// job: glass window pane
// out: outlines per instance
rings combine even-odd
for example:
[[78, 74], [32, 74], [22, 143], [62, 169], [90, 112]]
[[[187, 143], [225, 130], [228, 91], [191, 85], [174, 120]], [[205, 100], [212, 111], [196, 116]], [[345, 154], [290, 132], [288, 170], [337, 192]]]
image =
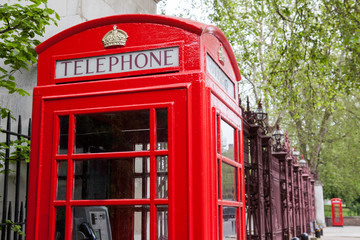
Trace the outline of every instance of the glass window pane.
[[158, 156], [156, 157], [157, 163], [157, 198], [168, 198], [168, 156]]
[[222, 223], [223, 227], [223, 240], [234, 239], [238, 239], [237, 233], [238, 231], [238, 226], [237, 221], [238, 223], [237, 213], [237, 209], [239, 209], [235, 207], [231, 207], [223, 206], [223, 219]]
[[64, 200], [66, 199], [67, 173], [67, 161], [59, 161], [58, 164], [57, 175], [58, 173], [57, 182], [57, 191], [56, 200]]
[[157, 137], [157, 149], [159, 150], [163, 150], [168, 149], [168, 113], [167, 109], [158, 109], [157, 108], [156, 113]]
[[69, 122], [69, 116], [59, 116], [59, 127], [60, 125], [59, 134], [59, 141], [58, 150], [58, 154], [67, 154], [68, 152], [68, 140]]
[[133, 158], [107, 159], [78, 160], [74, 162], [75, 166], [74, 171], [74, 194], [73, 198], [76, 200], [83, 200], [87, 199], [91, 200], [96, 199], [132, 199], [149, 198], [150, 190], [150, 178], [149, 169], [150, 161], [148, 157], [137, 157]]
[[235, 96], [235, 85], [223, 71], [219, 66], [212, 58], [209, 54], [207, 54], [206, 59], [206, 67], [207, 71], [213, 78], [216, 82], [220, 84], [223, 89], [232, 97], [234, 98]]
[[134, 178], [135, 184], [135, 194], [134, 198], [137, 199], [146, 198], [150, 198], [150, 158], [146, 157], [136, 157], [135, 160], [135, 174]]
[[222, 120], [221, 121], [221, 154], [226, 157], [233, 160], [234, 160], [235, 153], [234, 155], [234, 149], [235, 129], [229, 125], [229, 124]]
[[235, 186], [236, 180], [236, 171], [235, 167], [232, 166], [223, 162], [222, 165], [222, 194], [223, 200], [228, 200], [232, 201], [236, 200], [236, 184]]
[[84, 115], [76, 115], [75, 153], [93, 153], [106, 152], [129, 151], [134, 151], [149, 150], [150, 136], [150, 119], [149, 110], [141, 110], [137, 111], [128, 111], [109, 113], [103, 113]]
[[65, 238], [65, 223], [66, 207], [56, 207], [55, 212], [56, 210], [56, 218], [55, 235], [55, 240], [64, 240]]
[[168, 206], [166, 205], [161, 205], [157, 206], [157, 240], [168, 240]]
[[139, 240], [150, 240], [150, 221], [149, 206], [88, 206], [86, 207], [73, 207], [73, 240], [92, 239], [90, 236], [95, 236], [94, 239], [109, 240], [113, 239], [120, 240], [126, 240], [130, 239]]

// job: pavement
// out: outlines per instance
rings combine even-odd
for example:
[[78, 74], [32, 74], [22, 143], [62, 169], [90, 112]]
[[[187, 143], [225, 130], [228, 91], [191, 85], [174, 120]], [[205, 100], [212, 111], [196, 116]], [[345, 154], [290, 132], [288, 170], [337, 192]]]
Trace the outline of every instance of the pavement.
[[346, 226], [342, 227], [327, 227], [323, 229], [323, 236], [319, 239], [324, 240], [360, 240], [360, 226]]

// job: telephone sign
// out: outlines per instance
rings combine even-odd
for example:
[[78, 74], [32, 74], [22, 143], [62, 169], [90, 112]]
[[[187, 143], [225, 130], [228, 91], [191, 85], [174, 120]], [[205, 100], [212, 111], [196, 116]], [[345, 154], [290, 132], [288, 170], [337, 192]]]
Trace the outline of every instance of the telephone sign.
[[246, 240], [242, 126], [242, 112], [238, 105], [238, 83], [240, 75], [234, 54], [223, 33], [216, 27], [184, 19], [155, 15], [134, 14], [114, 16], [88, 21], [61, 32], [38, 46], [36, 50], [39, 55], [38, 68], [38, 84], [34, 89], [31, 161], [26, 235], [28, 240], [79, 240], [86, 239], [119, 240], [206, 240], [229, 239]]
[[103, 55], [92, 57], [74, 59], [58, 60], [56, 62], [55, 79], [64, 78], [72, 78], [80, 76], [87, 76], [102, 75], [114, 73], [130, 72], [134, 71], [154, 69], [165, 69], [169, 67], [175, 67], [179, 66], [179, 51], [178, 47], [173, 47], [169, 48], [164, 48], [132, 52], [122, 53], [110, 55]]

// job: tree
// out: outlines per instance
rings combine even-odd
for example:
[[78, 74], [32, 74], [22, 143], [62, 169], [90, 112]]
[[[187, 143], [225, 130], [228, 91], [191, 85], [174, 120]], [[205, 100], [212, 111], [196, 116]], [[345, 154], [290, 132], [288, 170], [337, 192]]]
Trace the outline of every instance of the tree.
[[[15, 80], [14, 73], [23, 69], [27, 71], [29, 66], [37, 62], [37, 55], [34, 48], [41, 42], [36, 38], [44, 35], [46, 26], [52, 24], [52, 23], [56, 25], [56, 19], [59, 20], [59, 15], [51, 9], [47, 7], [47, 0], [18, 0], [19, 3], [15, 4], [0, 4], [0, 60], [0, 87], [6, 88], [10, 94], [15, 93], [25, 96], [23, 95], [28, 95], [28, 93], [16, 85]], [[0, 111], [1, 117], [5, 117], [10, 110], [0, 106]]]
[[[295, 141], [299, 143], [301, 152], [310, 160], [310, 164], [315, 170], [321, 146], [322, 139], [326, 133], [328, 122], [334, 108], [333, 103], [336, 96], [342, 93], [347, 87], [343, 82], [334, 80], [338, 74], [338, 44], [336, 36], [322, 24], [321, 6], [316, 6], [317, 2], [308, 0], [292, 1], [285, 1], [213, 0], [215, 12], [211, 17], [215, 23], [223, 30], [234, 47], [239, 60], [239, 66], [246, 85], [250, 85], [252, 94], [256, 101], [261, 98], [273, 117], [266, 122], [266, 127], [269, 133], [273, 131], [276, 125], [282, 121], [284, 117], [291, 119], [288, 123], [292, 125], [295, 130]], [[311, 117], [315, 113], [323, 113], [316, 122]], [[312, 137], [304, 137], [304, 129], [312, 132]]]
[[[315, 172], [318, 165], [322, 145], [329, 127], [329, 123], [333, 113], [339, 106], [337, 99], [348, 93], [358, 83], [353, 70], [358, 68], [357, 42], [348, 40], [353, 38], [348, 31], [341, 30], [340, 20], [333, 17], [333, 12], [343, 6], [338, 2], [339, 8], [329, 8], [331, 0], [322, 2], [309, 0], [289, 1], [284, 0], [280, 1], [220, 0], [213, 0], [214, 12], [210, 17], [216, 25], [221, 28], [233, 46], [238, 57], [239, 66], [245, 83], [251, 86], [251, 92], [256, 102], [261, 98], [273, 117], [266, 122], [267, 129], [270, 134], [276, 125], [285, 118], [289, 119], [287, 127], [293, 128], [295, 134], [293, 138], [299, 145], [301, 151], [309, 161], [312, 168]], [[359, 15], [351, 4], [352, 18], [356, 19]], [[359, 26], [355, 24], [349, 29], [355, 29]], [[342, 14], [342, 21], [349, 16]]]
[[329, 198], [338, 197], [342, 198], [346, 203], [350, 203], [359, 198], [360, 194], [360, 183], [358, 180], [358, 175], [360, 171], [360, 157], [357, 150], [360, 148], [360, 136], [358, 130], [360, 127], [360, 119], [359, 92], [357, 91], [349, 98], [341, 99], [344, 107], [335, 112], [330, 124], [331, 126], [327, 135], [324, 140], [324, 146], [318, 168], [322, 182], [324, 183], [324, 189], [325, 197]]
[[[296, 144], [309, 163], [313, 171], [319, 171], [323, 175], [325, 169], [330, 169], [332, 164], [324, 165], [326, 158], [323, 153], [323, 149], [328, 149], [329, 139], [336, 136], [329, 133], [334, 131], [333, 122], [338, 121], [338, 111], [344, 108], [344, 99], [354, 96], [355, 89], [359, 89], [360, 51], [360, 13], [358, 0], [322, 0], [318, 1], [310, 0], [214, 0], [206, 2], [209, 8], [208, 12], [210, 20], [224, 32], [232, 46], [237, 57], [242, 78], [240, 92], [243, 101], [249, 94], [256, 103], [260, 98], [270, 115], [265, 124], [270, 135], [278, 123], [289, 130], [292, 142]], [[350, 181], [349, 177], [344, 179], [343, 183]]]
[[342, 54], [341, 59], [344, 63], [343, 68], [347, 81], [352, 84], [350, 87], [359, 88], [360, 84], [359, 80], [360, 66], [360, 2], [356, 0], [348, 0], [344, 1], [334, 0], [323, 0], [322, 2], [324, 6], [325, 11], [328, 16], [327, 20], [329, 25], [334, 29], [342, 48]]

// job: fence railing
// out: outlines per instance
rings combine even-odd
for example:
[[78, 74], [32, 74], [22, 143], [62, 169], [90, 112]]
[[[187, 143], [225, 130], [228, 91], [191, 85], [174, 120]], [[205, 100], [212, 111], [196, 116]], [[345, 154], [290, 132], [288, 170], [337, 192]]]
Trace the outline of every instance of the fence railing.
[[[2, 165], [0, 169], [0, 179], [4, 179], [0, 183], [0, 188], [4, 190], [0, 194], [0, 198], [2, 201], [0, 229], [1, 236], [1, 240], [21, 240], [25, 237], [21, 234], [24, 230], [26, 221], [26, 211], [27, 205], [26, 201], [28, 193], [27, 178], [28, 180], [29, 165], [19, 153], [22, 149], [14, 147], [14, 143], [20, 144], [21, 139], [30, 140], [31, 119], [29, 122], [27, 135], [22, 133], [23, 130], [21, 117], [20, 115], [17, 121], [17, 131], [12, 131], [12, 127], [11, 125], [12, 119], [9, 113], [6, 122], [6, 127], [0, 127], [1, 146], [0, 157], [0, 164]], [[21, 180], [25, 175], [25, 180], [21, 181]], [[20, 196], [24, 193], [25, 191], [25, 196]]]
[[294, 155], [290, 148], [290, 141], [287, 134], [285, 134], [284, 144], [277, 145], [273, 146], [272, 139], [265, 131], [260, 122], [257, 122], [253, 112], [250, 111], [248, 106], [248, 110], [244, 112], [243, 136], [244, 142], [244, 157], [245, 183], [247, 218], [247, 240], [287, 240], [295, 236], [300, 237], [301, 234], [306, 233], [310, 234], [314, 233], [315, 215], [314, 182], [315, 177], [306, 165], [301, 167], [298, 163], [298, 157]]

